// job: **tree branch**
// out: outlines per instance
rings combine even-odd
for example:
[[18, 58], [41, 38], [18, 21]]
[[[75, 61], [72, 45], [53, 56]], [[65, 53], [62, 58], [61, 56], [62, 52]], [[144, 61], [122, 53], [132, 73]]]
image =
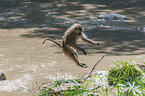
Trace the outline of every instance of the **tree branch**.
[[94, 66], [90, 72], [87, 76], [80, 84], [84, 83], [84, 81], [85, 81], [89, 78], [96, 66], [104, 57], [103, 55], [97, 62]]

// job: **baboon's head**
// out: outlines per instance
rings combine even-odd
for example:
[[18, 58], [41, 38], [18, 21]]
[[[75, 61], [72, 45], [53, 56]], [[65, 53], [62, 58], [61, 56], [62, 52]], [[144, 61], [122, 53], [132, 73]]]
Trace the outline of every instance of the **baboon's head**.
[[77, 33], [81, 34], [81, 33], [83, 30], [82, 26], [79, 24], [73, 24], [71, 27], [66, 30], [65, 34], [66, 34], [75, 33], [73, 32]]
[[74, 26], [75, 32], [79, 33], [83, 31], [83, 29], [81, 25], [79, 24], [74, 24]]

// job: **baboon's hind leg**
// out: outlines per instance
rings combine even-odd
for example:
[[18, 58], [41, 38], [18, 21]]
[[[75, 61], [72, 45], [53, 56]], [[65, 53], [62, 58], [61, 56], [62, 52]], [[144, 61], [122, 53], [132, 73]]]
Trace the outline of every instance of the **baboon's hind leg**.
[[89, 67], [85, 64], [80, 62], [79, 61], [77, 57], [74, 53], [75, 52], [70, 51], [73, 49], [63, 48], [63, 50], [64, 54], [69, 56], [76, 64], [84, 68], [85, 68]]
[[77, 49], [81, 51], [86, 55], [87, 53], [84, 49], [80, 47], [76, 44], [74, 44], [71, 46], [75, 49]]
[[72, 48], [68, 49], [72, 52], [73, 52], [73, 53], [78, 59], [78, 54], [76, 49], [70, 49]]

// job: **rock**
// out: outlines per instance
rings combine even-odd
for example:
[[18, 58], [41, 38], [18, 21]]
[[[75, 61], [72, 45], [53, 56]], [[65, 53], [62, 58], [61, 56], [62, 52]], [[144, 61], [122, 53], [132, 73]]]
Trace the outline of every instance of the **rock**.
[[137, 30], [140, 31], [145, 32], [145, 24], [144, 26], [138, 27]]
[[1, 69], [0, 72], [0, 82], [2, 80], [6, 80], [6, 77], [3, 71]]
[[115, 13], [108, 13], [110, 14], [99, 15], [98, 18], [99, 19], [114, 20], [129, 20], [126, 16]]

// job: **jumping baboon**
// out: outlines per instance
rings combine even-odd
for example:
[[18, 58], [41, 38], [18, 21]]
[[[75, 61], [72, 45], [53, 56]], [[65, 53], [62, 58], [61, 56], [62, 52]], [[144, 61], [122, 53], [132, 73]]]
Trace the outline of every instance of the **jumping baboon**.
[[43, 41], [43, 45], [44, 44], [46, 40], [50, 40], [51, 41], [61, 48], [63, 50], [64, 54], [69, 56], [76, 64], [84, 68], [87, 68], [88, 66], [86, 64], [82, 63], [78, 60], [78, 56], [76, 51], [75, 49], [82, 51], [84, 54], [85, 56], [87, 53], [87, 52], [76, 44], [77, 40], [80, 38], [84, 41], [89, 43], [92, 44], [98, 44], [99, 46], [99, 43], [93, 41], [87, 38], [85, 34], [83, 33], [83, 29], [81, 25], [79, 24], [75, 24], [73, 25], [69, 28], [67, 29], [63, 37], [62, 44], [61, 44], [54, 40], [49, 38], [45, 38]]

